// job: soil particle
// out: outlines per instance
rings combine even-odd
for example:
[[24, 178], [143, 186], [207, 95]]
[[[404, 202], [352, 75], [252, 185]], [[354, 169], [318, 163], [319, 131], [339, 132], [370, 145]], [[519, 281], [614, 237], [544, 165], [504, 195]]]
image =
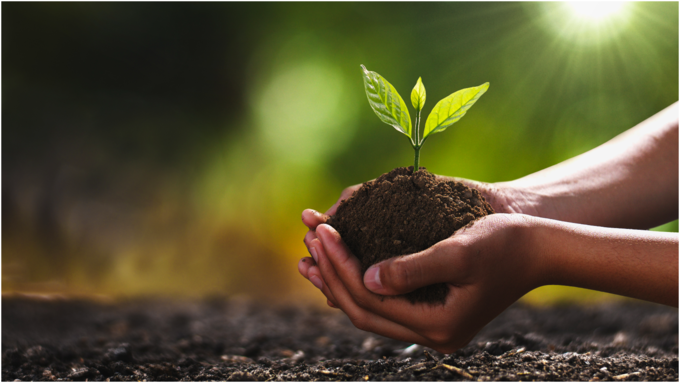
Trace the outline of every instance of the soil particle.
[[[478, 218], [494, 213], [493, 209], [476, 189], [471, 189], [459, 182], [439, 180], [422, 166], [416, 173], [412, 172], [413, 167], [400, 167], [364, 184], [349, 198], [340, 204], [335, 215], [328, 221], [340, 234], [347, 246], [361, 262], [364, 271], [374, 264], [389, 258], [419, 252], [451, 236], [456, 231]], [[447, 285], [443, 283], [425, 287], [404, 295], [410, 302], [444, 303], [448, 290]]]
[[[605, 381], [678, 380], [678, 311], [674, 308], [634, 302], [591, 307], [561, 306], [541, 309], [515, 304], [484, 328], [466, 347], [447, 355], [431, 350], [360, 331], [341, 312], [298, 306], [265, 305], [243, 300], [225, 300], [217, 306], [214, 300], [183, 302], [145, 300], [114, 303], [100, 303], [64, 299], [42, 300], [2, 297], [2, 381], [39, 380], [197, 381], [206, 380], [229, 381], [267, 380], [286, 381], [381, 381], [500, 380], [523, 381], [540, 380]], [[657, 321], [666, 323], [664, 330], [650, 331], [649, 324]], [[626, 334], [626, 343], [615, 342], [617, 334]], [[126, 323], [124, 332], [110, 323]], [[251, 350], [252, 356], [241, 355], [245, 350]], [[186, 326], [179, 326], [179, 317]], [[134, 321], [141, 316], [147, 320]]]

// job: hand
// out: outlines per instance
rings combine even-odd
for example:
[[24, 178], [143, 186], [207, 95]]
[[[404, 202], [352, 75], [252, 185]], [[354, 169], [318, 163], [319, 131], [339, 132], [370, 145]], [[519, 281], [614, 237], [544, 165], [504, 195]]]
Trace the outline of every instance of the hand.
[[[597, 148], [565, 162], [514, 181], [491, 184], [452, 178], [479, 190], [497, 213], [516, 213], [491, 215], [476, 221], [474, 225], [422, 252], [385, 261], [371, 267], [362, 278], [358, 261], [343, 244], [338, 233], [325, 223], [329, 217], [308, 209], [303, 214], [303, 221], [310, 229], [304, 239], [313, 258], [301, 259], [299, 271], [325, 294], [331, 307], [342, 308], [357, 327], [391, 337], [425, 345], [444, 352], [449, 352], [463, 346], [490, 320], [529, 290], [545, 284], [559, 284], [599, 290], [677, 307], [678, 234], [631, 230], [609, 229], [604, 226], [647, 229], [677, 217], [677, 103], [665, 110]], [[402, 299], [383, 299], [381, 295], [402, 294], [420, 287], [441, 282], [447, 283], [451, 291], [443, 305], [410, 304]], [[339, 200], [326, 214], [334, 214], [340, 201], [350, 196], [359, 184], [345, 190]]]
[[[319, 278], [318, 268], [315, 261], [316, 257], [312, 252], [310, 245], [311, 241], [317, 238], [315, 231], [318, 225], [325, 223], [331, 215], [335, 214], [339, 205], [342, 201], [351, 197], [354, 192], [361, 187], [362, 184], [357, 184], [344, 189], [335, 204], [324, 214], [311, 209], [304, 210], [302, 214], [302, 221], [309, 229], [303, 240], [309, 252], [312, 257], [305, 257], [300, 260], [298, 264], [298, 269], [302, 276], [309, 280], [319, 289], [323, 282]], [[309, 273], [310, 268], [314, 268], [314, 278], [310, 280]], [[336, 308], [330, 299], [328, 300], [328, 306]]]
[[[316, 260], [313, 266], [305, 269], [306, 276], [323, 292], [331, 306], [342, 309], [357, 328], [396, 339], [421, 344], [445, 353], [452, 352], [468, 343], [480, 329], [516, 300], [534, 288], [550, 284], [573, 286], [602, 291], [677, 307], [678, 301], [678, 234], [674, 233], [608, 228], [570, 223], [518, 214], [495, 214], [481, 218], [470, 227], [459, 230], [455, 235], [421, 252], [389, 259], [370, 267], [362, 277], [360, 263], [346, 247], [337, 232], [330, 226], [323, 224], [317, 225], [315, 237], [308, 245]], [[404, 299], [383, 296], [401, 294], [435, 283], [448, 283], [449, 292], [444, 305], [412, 304]]]
[[[308, 278], [324, 293], [330, 304], [343, 310], [356, 327], [395, 339], [421, 344], [444, 353], [452, 352], [468, 343], [480, 329], [511, 304], [527, 292], [538, 286], [538, 264], [532, 260], [527, 249], [531, 249], [528, 226], [531, 217], [520, 215], [496, 214], [477, 220], [473, 226], [460, 230], [453, 236], [420, 253], [389, 259], [371, 267], [362, 276], [360, 263], [345, 246], [337, 232], [330, 226], [321, 224], [316, 227], [316, 237], [309, 242], [310, 251], [316, 258], [315, 265], [305, 269]], [[450, 291], [443, 306], [420, 303], [413, 304], [402, 298], [386, 298], [381, 295], [401, 294], [438, 282], [448, 283]]]
[[437, 180], [454, 181], [462, 183], [468, 187], [477, 189], [485, 199], [493, 208], [496, 213], [511, 213], [526, 214], [535, 216], [539, 216], [538, 212], [534, 204], [529, 202], [530, 200], [523, 190], [514, 186], [513, 182], [488, 183], [461, 178], [436, 175]]
[[[336, 211], [340, 203], [351, 196], [363, 184], [357, 184], [344, 189], [336, 203], [324, 214], [311, 209], [306, 209], [302, 214], [302, 221], [309, 229], [304, 238], [304, 242], [309, 252], [312, 257], [306, 257], [301, 259], [298, 264], [298, 269], [301, 275], [312, 282], [318, 289], [323, 283], [314, 256], [310, 247], [311, 242], [317, 238], [315, 231], [318, 225], [325, 223]], [[515, 202], [517, 200], [526, 202], [526, 198], [513, 198], [513, 196], [519, 196], [522, 192], [515, 188], [509, 183], [504, 183], [492, 184], [460, 178], [441, 176], [437, 175], [436, 177], [441, 180], [451, 180], [463, 183], [469, 187], [478, 189], [484, 197], [492, 206], [496, 213], [527, 213], [536, 212], [529, 206], [523, 206]], [[327, 303], [331, 307], [336, 307], [330, 298]], [[310, 279], [309, 274], [310, 269], [312, 269], [314, 278]]]

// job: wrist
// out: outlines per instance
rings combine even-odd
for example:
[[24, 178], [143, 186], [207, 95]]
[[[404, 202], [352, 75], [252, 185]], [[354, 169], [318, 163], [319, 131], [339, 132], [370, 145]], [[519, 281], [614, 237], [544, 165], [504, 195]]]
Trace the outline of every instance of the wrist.
[[501, 204], [499, 212], [517, 214], [524, 214], [536, 217], [543, 217], [548, 195], [541, 192], [534, 187], [524, 184], [521, 178], [517, 180], [494, 183], [492, 186], [499, 196], [497, 199]]
[[532, 280], [534, 288], [555, 284], [560, 284], [560, 277], [559, 273], [565, 270], [560, 270], [559, 259], [556, 253], [556, 248], [559, 244], [556, 233], [557, 228], [555, 224], [560, 222], [551, 219], [540, 217], [531, 216], [528, 221], [528, 225], [526, 239], [527, 249], [527, 256], [531, 265]]
[[512, 241], [517, 244], [515, 257], [520, 261], [522, 273], [523, 289], [527, 292], [544, 285], [546, 272], [550, 267], [546, 263], [547, 259], [541, 257], [541, 240], [543, 239], [540, 233], [541, 229], [544, 225], [544, 220], [527, 214], [511, 214], [507, 216], [512, 220]]

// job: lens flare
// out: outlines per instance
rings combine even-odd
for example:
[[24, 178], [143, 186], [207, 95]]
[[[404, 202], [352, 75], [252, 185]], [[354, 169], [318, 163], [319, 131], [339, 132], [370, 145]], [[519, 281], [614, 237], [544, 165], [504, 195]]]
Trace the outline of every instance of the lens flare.
[[583, 46], [593, 46], [605, 43], [619, 36], [628, 27], [634, 8], [635, 3], [625, 2], [579, 2], [551, 3], [541, 3], [544, 10], [542, 19], [548, 28], [553, 30], [562, 40], [568, 43]]
[[625, 10], [627, 3], [623, 2], [570, 2], [565, 4], [576, 17], [588, 22], [595, 23], [601, 22], [616, 16]]

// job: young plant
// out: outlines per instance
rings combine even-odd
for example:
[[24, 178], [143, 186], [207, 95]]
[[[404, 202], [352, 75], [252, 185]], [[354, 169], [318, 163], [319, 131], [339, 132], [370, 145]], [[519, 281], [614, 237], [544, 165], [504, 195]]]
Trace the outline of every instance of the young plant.
[[412, 129], [411, 120], [406, 104], [393, 86], [385, 79], [377, 73], [369, 71], [362, 64], [361, 66], [366, 93], [371, 107], [381, 121], [393, 127], [398, 131], [408, 136], [412, 146], [415, 150], [414, 173], [419, 169], [420, 150], [426, 139], [432, 134], [441, 132], [462, 118], [470, 107], [486, 92], [489, 86], [488, 82], [479, 86], [460, 90], [444, 98], [436, 104], [426, 121], [422, 138], [419, 137], [420, 114], [426, 100], [426, 91], [420, 77], [411, 93], [411, 102], [416, 111], [415, 129]]

